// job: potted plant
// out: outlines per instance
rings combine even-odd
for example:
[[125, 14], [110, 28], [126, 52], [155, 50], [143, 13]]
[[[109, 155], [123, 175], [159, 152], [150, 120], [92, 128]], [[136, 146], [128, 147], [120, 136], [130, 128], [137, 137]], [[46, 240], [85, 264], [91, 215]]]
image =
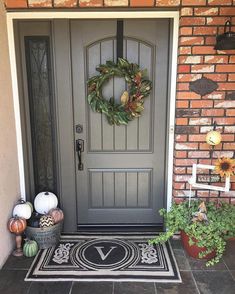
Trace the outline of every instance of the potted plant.
[[155, 239], [148, 241], [152, 244], [163, 243], [165, 242], [176, 233], [180, 231], [182, 237], [183, 245], [186, 250], [192, 257], [204, 258], [208, 259], [206, 265], [209, 266], [213, 265], [219, 262], [225, 250], [226, 240], [235, 236], [235, 206], [222, 202], [209, 202], [205, 204], [200, 200], [194, 200], [193, 202], [185, 201], [179, 204], [174, 203], [168, 213], [165, 209], [161, 209], [160, 213], [164, 218], [167, 231], [159, 234]]

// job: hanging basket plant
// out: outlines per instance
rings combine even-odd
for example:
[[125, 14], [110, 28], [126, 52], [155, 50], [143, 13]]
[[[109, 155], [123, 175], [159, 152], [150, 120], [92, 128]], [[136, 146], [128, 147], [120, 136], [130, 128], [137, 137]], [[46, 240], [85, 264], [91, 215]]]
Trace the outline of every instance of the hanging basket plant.
[[[104, 114], [107, 118], [109, 125], [126, 125], [135, 118], [141, 116], [142, 112], [144, 109], [144, 99], [149, 96], [152, 88], [152, 82], [147, 79], [147, 74], [146, 70], [141, 70], [137, 64], [131, 63], [122, 58], [118, 58], [118, 62], [107, 61], [106, 64], [99, 65], [96, 69], [100, 74], [92, 77], [88, 80], [88, 93], [87, 100], [93, 111]], [[111, 97], [108, 101], [103, 97], [102, 90], [103, 86], [113, 77], [121, 77], [125, 79], [128, 89], [124, 91], [120, 98], [120, 103], [116, 103], [114, 97]]]

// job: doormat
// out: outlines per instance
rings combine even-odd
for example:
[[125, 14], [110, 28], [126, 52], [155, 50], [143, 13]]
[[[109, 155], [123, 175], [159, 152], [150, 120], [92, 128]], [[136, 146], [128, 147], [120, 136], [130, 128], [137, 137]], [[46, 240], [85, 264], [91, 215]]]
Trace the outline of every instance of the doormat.
[[155, 235], [142, 233], [136, 234], [127, 233], [125, 234], [106, 234], [102, 235], [94, 234], [70, 235], [62, 235], [60, 241], [57, 246], [48, 249], [40, 250], [33, 262], [26, 276], [25, 281], [124, 281], [147, 282], [169, 282], [180, 283], [181, 279], [172, 249], [169, 243], [156, 245], [149, 245], [148, 240], [152, 239]]

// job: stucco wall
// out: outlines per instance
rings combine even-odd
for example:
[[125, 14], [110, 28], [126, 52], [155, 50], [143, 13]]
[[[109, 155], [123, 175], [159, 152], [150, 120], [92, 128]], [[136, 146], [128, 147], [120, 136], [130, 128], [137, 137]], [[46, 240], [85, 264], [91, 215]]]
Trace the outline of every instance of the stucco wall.
[[0, 269], [14, 246], [13, 237], [8, 231], [6, 226], [8, 218], [11, 217], [12, 207], [19, 195], [19, 181], [17, 157], [16, 138], [14, 120], [14, 113], [11, 86], [10, 68], [7, 41], [7, 37], [6, 18], [4, 8], [1, 0], [0, 3], [0, 50], [1, 54], [0, 63], [0, 234], [1, 238], [0, 245]]

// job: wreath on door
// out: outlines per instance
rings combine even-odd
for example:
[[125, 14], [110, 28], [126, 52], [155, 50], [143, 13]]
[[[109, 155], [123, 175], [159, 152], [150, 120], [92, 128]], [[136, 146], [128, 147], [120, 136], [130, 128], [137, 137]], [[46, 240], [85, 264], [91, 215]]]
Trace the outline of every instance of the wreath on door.
[[[119, 57], [117, 63], [108, 60], [105, 64], [99, 65], [96, 69], [100, 74], [90, 78], [87, 83], [88, 85], [88, 94], [87, 99], [89, 104], [94, 112], [103, 113], [107, 118], [109, 125], [126, 125], [135, 118], [141, 116], [142, 112], [144, 109], [144, 99], [149, 96], [152, 88], [152, 82], [147, 79], [147, 70], [141, 70], [138, 64], [130, 63], [125, 59]], [[103, 85], [108, 82], [114, 76], [124, 78], [127, 84], [127, 90], [124, 91], [120, 98], [120, 102], [116, 104], [114, 97], [111, 97], [108, 101], [103, 97], [102, 90]]]

